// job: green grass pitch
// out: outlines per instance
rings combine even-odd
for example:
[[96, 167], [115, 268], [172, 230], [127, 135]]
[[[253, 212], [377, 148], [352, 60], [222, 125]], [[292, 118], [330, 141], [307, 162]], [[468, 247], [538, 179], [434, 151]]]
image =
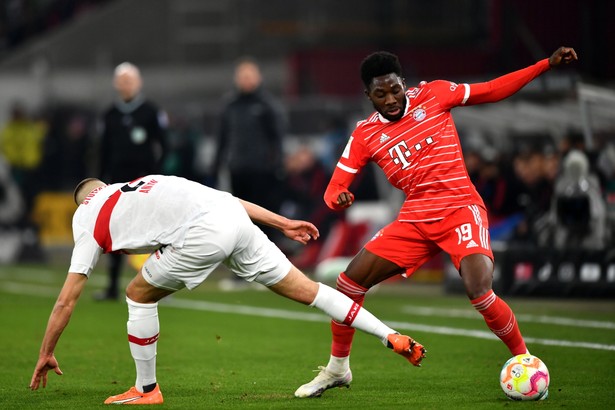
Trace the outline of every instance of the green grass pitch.
[[[161, 333], [158, 345], [158, 377], [165, 399], [165, 409], [389, 409], [396, 408], [431, 409], [557, 408], [578, 409], [606, 409], [615, 406], [615, 300], [528, 299], [506, 298], [516, 314], [531, 352], [545, 361], [551, 373], [550, 396], [545, 402], [512, 402], [505, 397], [498, 384], [499, 370], [510, 355], [501, 341], [491, 338], [481, 318], [462, 295], [444, 295], [437, 289], [418, 283], [398, 283], [380, 287], [368, 295], [365, 306], [391, 326], [414, 337], [426, 346], [428, 353], [422, 368], [415, 368], [371, 336], [357, 332], [351, 362], [354, 378], [351, 389], [333, 389], [316, 399], [296, 399], [293, 390], [316, 375], [311, 371], [327, 362], [330, 343], [328, 319], [320, 312], [265, 291], [220, 292], [216, 285], [217, 277], [228, 273], [217, 273], [194, 292], [181, 291], [159, 306]], [[0, 266], [0, 409], [78, 409], [100, 408], [105, 397], [125, 391], [134, 384], [134, 366], [129, 352], [126, 333], [127, 312], [125, 303], [94, 302], [90, 295], [105, 282], [105, 270], [95, 271], [56, 350], [63, 376], [50, 373], [47, 388], [32, 392], [28, 387], [47, 319], [65, 276], [65, 269], [45, 266]]]

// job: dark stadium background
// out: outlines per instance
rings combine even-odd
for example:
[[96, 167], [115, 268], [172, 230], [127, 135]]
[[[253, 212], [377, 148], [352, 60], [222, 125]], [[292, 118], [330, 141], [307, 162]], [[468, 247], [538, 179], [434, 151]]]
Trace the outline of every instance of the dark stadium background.
[[[465, 147], [485, 143], [504, 153], [513, 153], [526, 143], [546, 139], [552, 148], [572, 134], [580, 136], [588, 150], [595, 152], [614, 138], [615, 26], [607, 21], [615, 14], [615, 3], [595, 0], [542, 1], [514, 0], [411, 1], [387, 0], [290, 1], [280, 0], [50, 0], [46, 1], [6, 0], [0, 9], [0, 125], [7, 121], [12, 104], [19, 100], [33, 116], [46, 120], [55, 138], [77, 119], [84, 132], [83, 174], [96, 170], [96, 119], [102, 109], [115, 97], [110, 78], [116, 64], [129, 60], [142, 68], [145, 94], [162, 105], [171, 118], [171, 131], [191, 135], [195, 157], [192, 167], [194, 178], [207, 183], [221, 98], [231, 87], [233, 65], [241, 56], [252, 55], [262, 64], [266, 86], [283, 100], [289, 126], [285, 147], [289, 153], [304, 144], [318, 151], [332, 118], [343, 118], [350, 124], [370, 111], [358, 77], [358, 64], [368, 52], [384, 48], [400, 55], [408, 85], [440, 78], [461, 82], [484, 81], [549, 56], [560, 45], [573, 46], [581, 56], [578, 64], [541, 77], [513, 98], [486, 108], [463, 108], [453, 112]], [[537, 276], [545, 264], [545, 253], [538, 250], [532, 238], [514, 246], [502, 240], [497, 255], [502, 262], [497, 283], [501, 291], [528, 295], [589, 296], [612, 296], [615, 285], [615, 257], [607, 251], [613, 248], [613, 234], [607, 247], [587, 253], [583, 249], [549, 254], [553, 275], [541, 282]], [[33, 229], [20, 230], [7, 222], [2, 224], [3, 246], [1, 262], [66, 262], [71, 243], [69, 221], [73, 209], [65, 200], [72, 182], [63, 177], [67, 153], [58, 148], [47, 156]], [[439, 260], [426, 268], [423, 277], [426, 282], [443, 282], [449, 291], [459, 290], [446, 260]], [[377, 183], [379, 200], [386, 216], [394, 210], [400, 199]], [[613, 226], [615, 192], [603, 192], [610, 208], [609, 227]], [[592, 264], [587, 274], [582, 274], [584, 262]], [[613, 190], [612, 181], [605, 180], [603, 186]], [[559, 266], [567, 264], [560, 275]]]

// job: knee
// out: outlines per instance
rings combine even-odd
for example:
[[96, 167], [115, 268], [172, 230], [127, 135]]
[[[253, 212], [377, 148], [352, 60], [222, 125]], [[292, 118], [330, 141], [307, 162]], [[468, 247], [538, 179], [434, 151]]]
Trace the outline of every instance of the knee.
[[486, 261], [481, 259], [480, 263], [462, 263], [461, 268], [461, 275], [467, 294], [470, 299], [474, 299], [479, 297], [490, 291], [492, 288], [493, 274], [493, 264], [491, 260]]
[[474, 282], [466, 283], [466, 292], [468, 296], [471, 300], [481, 297], [492, 289], [492, 282], [489, 278], [489, 280], [479, 281], [475, 283]]
[[125, 290], [125, 293], [126, 297], [135, 302], [140, 303], [147, 303], [151, 302], [151, 301], [144, 297], [144, 293], [139, 287], [134, 284], [134, 281], [131, 281], [127, 286]]
[[309, 306], [314, 300], [319, 290], [319, 284], [308, 278], [301, 272], [293, 266], [289, 274], [276, 284], [268, 287], [271, 290], [280, 295], [295, 301]]
[[133, 282], [129, 283], [125, 290], [125, 294], [129, 299], [134, 300], [138, 297], [138, 294], [135, 288], [132, 284], [132, 283]]

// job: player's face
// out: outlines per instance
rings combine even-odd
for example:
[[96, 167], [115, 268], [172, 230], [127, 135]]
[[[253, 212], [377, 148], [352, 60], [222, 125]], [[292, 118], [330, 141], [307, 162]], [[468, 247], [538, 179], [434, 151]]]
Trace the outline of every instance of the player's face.
[[405, 89], [405, 84], [404, 80], [394, 73], [383, 75], [384, 76], [375, 77], [372, 81], [369, 88], [365, 92], [376, 110], [385, 118], [390, 121], [397, 121], [403, 116], [406, 104]]

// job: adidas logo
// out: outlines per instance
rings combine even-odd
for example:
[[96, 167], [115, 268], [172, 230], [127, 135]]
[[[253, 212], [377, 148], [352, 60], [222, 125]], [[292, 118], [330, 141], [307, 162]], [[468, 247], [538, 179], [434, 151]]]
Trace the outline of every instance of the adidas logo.
[[477, 243], [473, 240], [469, 240], [471, 241], [467, 244], [466, 249], [476, 247], [478, 247]]
[[382, 133], [382, 135], [380, 137], [380, 143], [382, 143], [390, 139], [390, 137], [384, 133]]

